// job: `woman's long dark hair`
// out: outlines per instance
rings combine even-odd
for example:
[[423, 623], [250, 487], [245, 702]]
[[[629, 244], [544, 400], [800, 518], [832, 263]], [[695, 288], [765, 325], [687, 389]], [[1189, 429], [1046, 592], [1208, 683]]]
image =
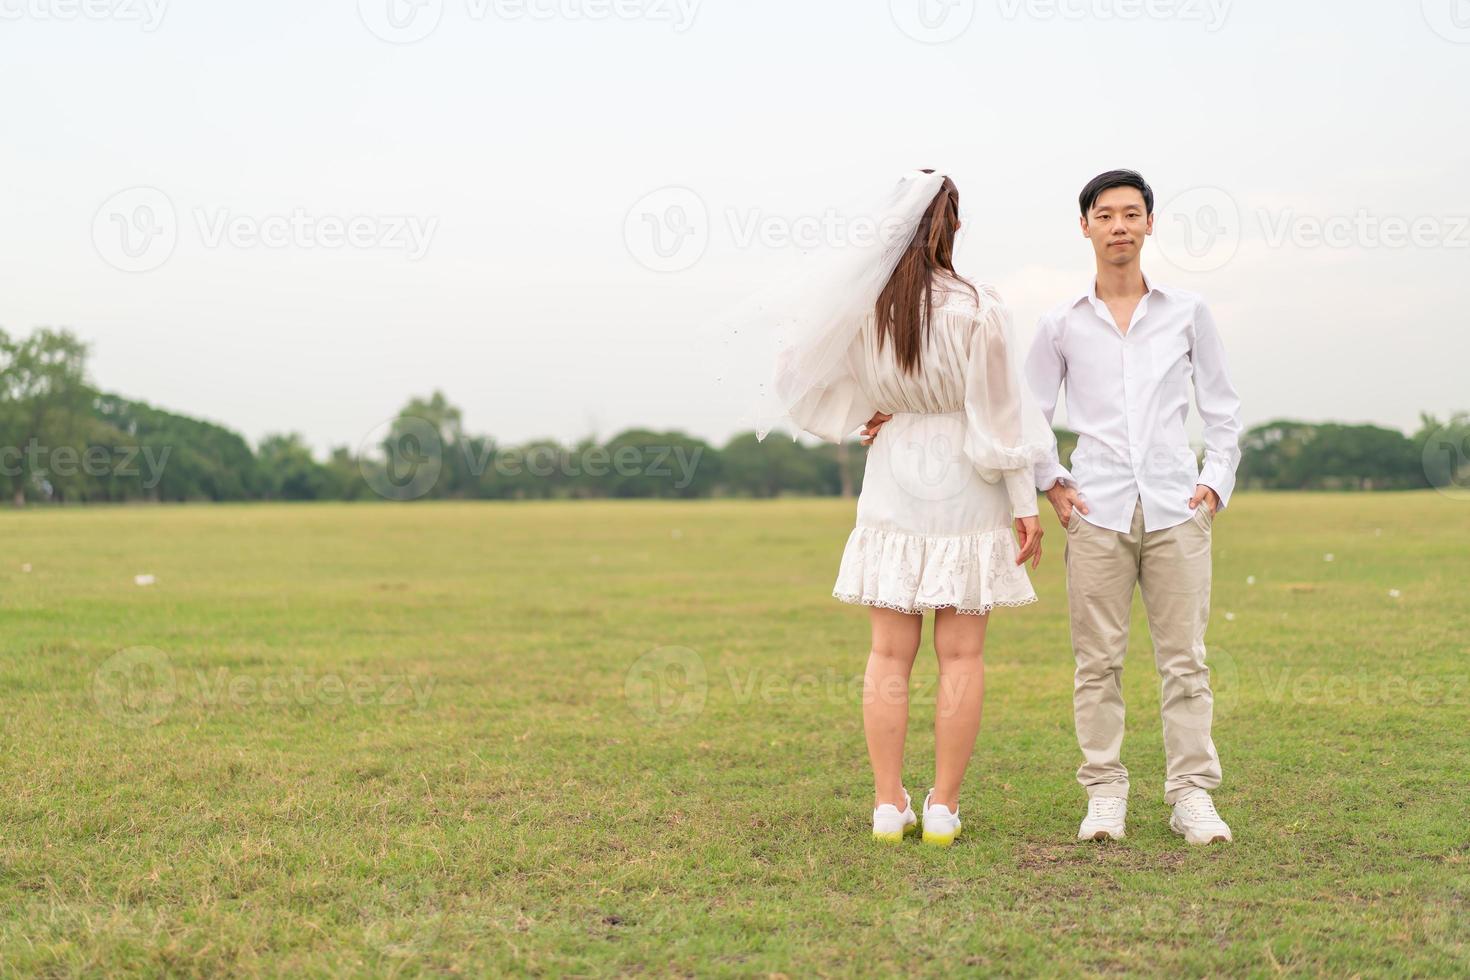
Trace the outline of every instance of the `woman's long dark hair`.
[[957, 187], [947, 175], [932, 203], [924, 215], [908, 247], [878, 298], [875, 310], [878, 348], [882, 351], [885, 341], [892, 336], [897, 363], [906, 374], [918, 370], [923, 342], [930, 327], [931, 292], [937, 270], [946, 273], [974, 291], [974, 287], [956, 273], [953, 265], [954, 243], [959, 224]]

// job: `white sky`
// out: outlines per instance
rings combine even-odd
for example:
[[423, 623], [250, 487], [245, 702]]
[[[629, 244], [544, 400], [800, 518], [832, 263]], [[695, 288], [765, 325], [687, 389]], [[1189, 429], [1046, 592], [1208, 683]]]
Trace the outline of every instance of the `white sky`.
[[[0, 0], [0, 326], [19, 334], [41, 325], [69, 326], [92, 344], [92, 378], [106, 389], [230, 426], [255, 442], [271, 431], [300, 430], [317, 450], [359, 441], [412, 397], [440, 388], [464, 410], [467, 428], [508, 441], [610, 434], [632, 425], [680, 429], [720, 442], [735, 430], [739, 406], [711, 384], [719, 357], [698, 325], [780, 265], [790, 250], [740, 244], [728, 213], [783, 222], [836, 205], [915, 166], [953, 173], [966, 212], [961, 272], [998, 284], [1028, 334], [1038, 313], [1087, 285], [1092, 251], [1076, 230], [1076, 193], [1091, 175], [1121, 165], [1143, 170], [1164, 204], [1189, 191], [1144, 254], [1153, 277], [1205, 293], [1221, 326], [1249, 425], [1279, 416], [1415, 426], [1418, 412], [1470, 409], [1470, 180], [1465, 94], [1470, 90], [1470, 0], [1298, 0], [415, 0]], [[211, 239], [221, 215], [253, 224], [299, 209], [313, 219], [409, 218], [432, 233], [421, 259], [395, 247], [276, 247]], [[703, 257], [676, 272], [649, 270], [640, 199], [669, 186], [690, 188], [709, 220], [696, 223]], [[140, 185], [161, 190], [174, 214], [175, 249], [151, 271], [120, 272], [121, 225], [142, 198], [113, 196]], [[1192, 272], [1182, 217], [1209, 222], [1211, 204], [1225, 234]], [[921, 43], [901, 28], [922, 1], [939, 36], [969, 27], [945, 43]], [[1385, 248], [1374, 223], [1419, 220], [1421, 243]], [[1300, 239], [1329, 219], [1349, 219], [1345, 248]], [[408, 31], [438, 26], [415, 44], [386, 43], [390, 2]]]

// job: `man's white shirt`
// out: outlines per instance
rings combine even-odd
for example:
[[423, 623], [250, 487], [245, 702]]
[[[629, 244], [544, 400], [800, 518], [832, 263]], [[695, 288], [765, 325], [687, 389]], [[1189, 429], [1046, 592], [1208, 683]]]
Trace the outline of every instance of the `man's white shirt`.
[[[1230, 500], [1240, 455], [1240, 400], [1228, 376], [1223, 346], [1209, 309], [1197, 294], [1153, 284], [1145, 277], [1145, 292], [1126, 332], [1119, 330], [1095, 286], [1042, 317], [1024, 367], [1027, 380], [1049, 423], [1054, 416], [1060, 387], [1065, 384], [1069, 427], [1079, 435], [1069, 473], [1056, 457], [1036, 469], [1037, 488], [1044, 491], [1060, 480], [1075, 486], [1089, 508], [1088, 522], [1123, 533], [1130, 529], [1135, 507], [1141, 499], [1146, 532], [1172, 527], [1192, 517], [1188, 503], [1198, 483], [1217, 493], [1222, 510]], [[1198, 410], [1204, 422], [1205, 456], [1201, 468], [1185, 432], [1191, 380]]]

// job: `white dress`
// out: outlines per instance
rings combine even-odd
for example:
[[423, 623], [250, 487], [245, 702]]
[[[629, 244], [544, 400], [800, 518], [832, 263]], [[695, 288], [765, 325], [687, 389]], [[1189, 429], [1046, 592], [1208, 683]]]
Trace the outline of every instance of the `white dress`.
[[1037, 598], [1024, 568], [1016, 564], [1018, 549], [1011, 527], [1014, 517], [1037, 514], [1033, 470], [1020, 443], [1023, 389], [1006, 339], [1010, 315], [994, 288], [976, 283], [978, 298], [963, 286], [947, 280], [936, 285], [928, 335], [916, 373], [901, 372], [891, 342], [878, 352], [874, 318], [869, 316], [848, 351], [845, 378], [804, 400], [790, 414], [803, 429], [837, 442], [878, 411], [893, 413], [869, 448], [855, 526], [846, 544], [832, 595], [842, 601], [920, 614], [923, 609], [953, 607], [960, 613], [984, 615], [995, 606], [1033, 603]]

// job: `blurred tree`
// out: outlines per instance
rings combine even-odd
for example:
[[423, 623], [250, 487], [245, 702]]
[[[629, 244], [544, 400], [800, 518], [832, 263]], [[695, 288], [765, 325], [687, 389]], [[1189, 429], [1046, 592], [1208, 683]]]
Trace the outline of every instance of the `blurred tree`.
[[450, 403], [441, 391], [436, 390], [428, 399], [413, 398], [400, 410], [381, 445], [385, 457], [384, 464], [394, 471], [412, 472], [425, 465], [438, 465], [438, 477], [424, 496], [428, 498], [462, 497], [473, 494], [476, 483], [464, 451], [464, 437], [461, 410]]
[[97, 394], [92, 401], [93, 416], [105, 425], [105, 434], [94, 435], [90, 443], [115, 458], [115, 466], [108, 476], [97, 481], [98, 499], [115, 501], [142, 499], [155, 501], [236, 500], [258, 497], [264, 490], [254, 454], [242, 436], [220, 426], [169, 412], [110, 394]]
[[604, 496], [618, 497], [689, 498], [711, 496], [721, 476], [721, 454], [705, 442], [677, 431], [659, 432], [635, 429], [619, 433], [600, 449], [593, 444], [582, 444], [573, 458], [577, 471], [592, 474], [579, 478], [601, 489]]
[[1435, 416], [1425, 413], [1421, 417], [1421, 424], [1412, 441], [1427, 484], [1433, 487], [1470, 487], [1470, 413], [1455, 413], [1446, 422], [1440, 422]]
[[824, 465], [818, 453], [778, 433], [763, 442], [758, 441], [755, 432], [734, 436], [721, 451], [722, 463], [722, 485], [727, 493], [737, 496], [774, 497], [783, 494], [819, 494], [836, 492], [835, 460]]
[[0, 332], [0, 475], [15, 506], [24, 506], [28, 492], [49, 495], [55, 485], [47, 477], [51, 468], [72, 469], [69, 460], [80, 459], [85, 449], [86, 420], [92, 393], [85, 380], [86, 346], [70, 331], [39, 328], [23, 340], [15, 340]]
[[1240, 486], [1273, 489], [1411, 489], [1426, 487], [1425, 473], [1415, 441], [1396, 430], [1369, 425], [1315, 424], [1279, 419], [1250, 429], [1242, 439], [1242, 460], [1239, 472]]
[[259, 448], [258, 459], [264, 493], [268, 499], [285, 500], [314, 500], [323, 498], [323, 492], [330, 483], [330, 477], [325, 467], [314, 460], [308, 447], [299, 433], [269, 435], [263, 439]]

